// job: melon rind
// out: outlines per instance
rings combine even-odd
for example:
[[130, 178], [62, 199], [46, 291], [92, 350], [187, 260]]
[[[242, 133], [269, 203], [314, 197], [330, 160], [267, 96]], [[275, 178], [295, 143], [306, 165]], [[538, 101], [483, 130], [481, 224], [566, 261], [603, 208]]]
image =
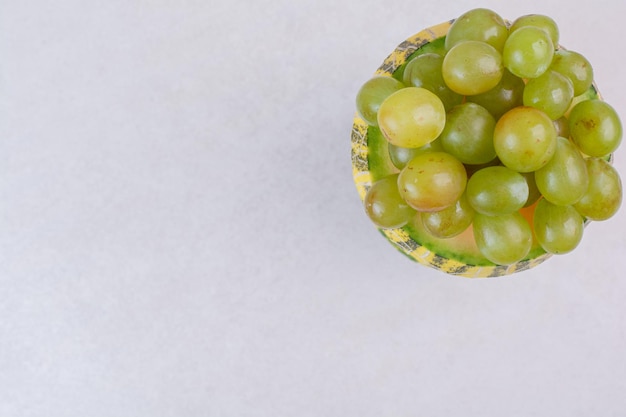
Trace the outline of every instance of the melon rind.
[[[462, 242], [458, 239], [473, 239], [471, 228], [462, 236], [448, 240], [436, 239], [421, 239], [418, 228], [409, 226], [396, 229], [379, 229], [383, 236], [399, 250], [413, 260], [421, 264], [451, 275], [474, 278], [505, 276], [532, 268], [540, 264], [552, 256], [541, 249], [536, 242], [526, 259], [511, 265], [496, 265], [485, 259], [477, 259], [475, 255], [469, 256], [463, 253], [455, 253], [454, 247], [466, 245], [468, 241]], [[362, 201], [367, 191], [384, 173], [391, 174], [399, 171], [379, 153], [387, 151], [379, 147], [376, 155], [368, 146], [368, 125], [359, 115], [355, 113], [351, 135], [351, 153], [353, 177], [359, 195]], [[383, 62], [373, 75], [391, 76], [402, 81], [401, 74], [406, 63], [412, 58], [422, 53], [435, 52], [442, 47], [447, 32], [454, 20], [452, 20], [428, 28], [412, 36], [401, 43], [395, 49]], [[576, 99], [601, 98], [601, 97], [594, 82], [587, 92]], [[370, 167], [370, 161], [374, 161], [375, 166]], [[469, 263], [467, 258], [473, 258]]]

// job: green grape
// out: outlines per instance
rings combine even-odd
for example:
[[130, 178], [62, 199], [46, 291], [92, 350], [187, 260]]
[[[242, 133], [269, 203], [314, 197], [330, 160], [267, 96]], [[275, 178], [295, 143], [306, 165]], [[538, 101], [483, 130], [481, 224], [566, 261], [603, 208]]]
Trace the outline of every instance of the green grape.
[[529, 194], [529, 188], [527, 182], [521, 174], [503, 166], [495, 166], [482, 169], [472, 175], [468, 181], [467, 186], [466, 193], [469, 204], [479, 213], [487, 215], [500, 215], [512, 213], [522, 208], [528, 200]]
[[451, 206], [442, 210], [434, 212], [427, 212], [421, 213], [421, 219], [426, 230], [434, 236], [440, 238], [449, 238], [457, 235], [463, 232], [471, 225], [474, 215], [474, 209], [469, 205], [464, 193], [459, 200]]
[[553, 121], [557, 134], [557, 136], [568, 138], [570, 137], [569, 124], [569, 122], [567, 118], [563, 116]]
[[415, 211], [407, 205], [400, 195], [398, 188], [397, 181], [399, 174], [394, 174], [376, 181], [370, 188], [366, 194], [364, 201], [366, 213], [375, 225], [381, 228], [398, 228], [407, 224], [411, 217], [415, 215]]
[[474, 215], [473, 227], [475, 239], [478, 248], [485, 258], [496, 264], [507, 265], [519, 262], [527, 256], [532, 246], [532, 231], [530, 226], [524, 217], [518, 212], [497, 216], [490, 216], [478, 213]]
[[443, 56], [433, 53], [426, 53], [415, 58], [408, 63], [403, 74], [403, 80], [406, 86], [423, 87], [437, 95], [443, 102], [446, 111], [463, 101], [463, 96], [452, 91], [444, 82], [442, 72]]
[[454, 204], [464, 192], [467, 181], [467, 175], [463, 164], [452, 156], [444, 152], [428, 152], [418, 155], [410, 161], [400, 173], [398, 180], [398, 186], [400, 194], [409, 205], [419, 211], [428, 212], [441, 210]]
[[480, 94], [466, 97], [468, 101], [481, 105], [493, 115], [495, 119], [499, 119], [505, 113], [512, 108], [523, 105], [523, 93], [525, 86], [524, 80], [514, 75], [509, 71], [505, 69], [501, 80], [495, 87], [488, 91]]
[[447, 34], [445, 41], [445, 49], [449, 50], [459, 43], [470, 40], [485, 42], [493, 46], [496, 50], [501, 51], [508, 36], [509, 31], [503, 19], [496, 12], [482, 8], [478, 8], [466, 12], [453, 22]]
[[556, 146], [556, 131], [551, 119], [543, 112], [531, 107], [517, 107], [504, 114], [497, 122], [494, 131], [494, 144], [497, 155], [504, 165], [515, 171], [522, 172], [532, 172], [547, 164], [554, 154]]
[[541, 197], [541, 193], [537, 186], [535, 179], [535, 172], [528, 172], [526, 173], [521, 173], [525, 180], [526, 180], [529, 191], [528, 199], [527, 200], [523, 207], [528, 207], [532, 205]]
[[445, 109], [440, 99], [433, 93], [423, 88], [413, 87], [407, 87], [393, 93], [382, 102], [378, 111], [377, 120], [382, 133], [389, 142], [397, 146], [408, 148], [417, 148], [435, 140], [439, 136], [445, 125]]
[[581, 215], [570, 205], [562, 206], [556, 205], [551, 203], [545, 199], [541, 199], [535, 209], [533, 219], [533, 227], [537, 240], [543, 249], [547, 252], [555, 254], [562, 254], [570, 252], [577, 247], [582, 238], [584, 227], [584, 221]]
[[375, 76], [369, 80], [362, 86], [357, 94], [356, 101], [357, 112], [369, 125], [378, 126], [377, 115], [381, 103], [391, 94], [405, 87], [402, 83], [392, 77], [384, 76]]
[[553, 120], [561, 118], [569, 108], [574, 97], [573, 85], [569, 79], [563, 75], [554, 71], [549, 70], [536, 78], [530, 79], [526, 85], [523, 94], [523, 104], [526, 106], [531, 106], [543, 111]]
[[582, 101], [575, 105], [571, 111], [569, 117], [569, 123], [570, 133], [573, 140], [583, 153], [590, 156], [601, 157], [605, 156], [611, 153], [618, 147], [621, 142], [622, 136], [622, 126], [619, 117], [615, 111], [610, 105], [603, 101], [595, 99]]
[[397, 168], [401, 170], [404, 168], [409, 161], [419, 154], [427, 152], [443, 151], [443, 147], [439, 138], [431, 142], [418, 148], [404, 148], [396, 146], [388, 142], [388, 149], [390, 158], [393, 165]]
[[495, 87], [501, 80], [503, 73], [502, 59], [500, 53], [493, 47], [487, 43], [476, 41], [467, 41], [457, 44], [449, 50], [444, 59], [442, 69], [443, 78], [447, 86], [456, 93], [464, 95], [473, 95], [486, 92]]
[[551, 18], [547, 16], [538, 14], [531, 14], [529, 15], [521, 16], [514, 21], [510, 28], [510, 34], [522, 27], [531, 26], [545, 30], [549, 35], [552, 42], [555, 47], [559, 44], [559, 30], [555, 21]]
[[620, 207], [622, 199], [622, 189], [621, 180], [617, 171], [606, 160], [599, 158], [588, 158], [585, 160], [589, 176], [589, 186], [586, 192], [580, 200], [574, 204], [574, 208], [583, 216], [592, 220], [605, 220], [613, 216]]
[[555, 52], [551, 66], [552, 70], [560, 73], [567, 77], [572, 82], [575, 96], [582, 94], [588, 90], [591, 86], [593, 81], [593, 68], [587, 59], [582, 55], [576, 52], [561, 49], [556, 51]]
[[505, 43], [502, 56], [504, 65], [511, 72], [521, 78], [535, 78], [544, 73], [550, 67], [554, 53], [554, 46], [549, 35], [545, 30], [531, 26], [524, 26], [511, 33]]
[[573, 204], [579, 200], [587, 190], [589, 183], [589, 177], [584, 159], [576, 147], [569, 140], [558, 136], [555, 154], [547, 164], [535, 172], [535, 178], [537, 186], [544, 197], [553, 204], [560, 205], [569, 205]]
[[493, 133], [495, 126], [495, 120], [489, 112], [478, 104], [468, 102], [457, 106], [452, 109], [447, 113], [446, 124], [439, 138], [445, 151], [451, 154], [465, 164], [482, 164], [493, 160], [496, 156], [493, 141]]

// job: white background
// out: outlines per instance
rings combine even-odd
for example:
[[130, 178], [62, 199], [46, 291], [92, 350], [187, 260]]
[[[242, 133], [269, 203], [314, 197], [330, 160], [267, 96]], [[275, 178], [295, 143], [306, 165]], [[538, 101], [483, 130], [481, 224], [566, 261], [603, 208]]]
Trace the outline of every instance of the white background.
[[[455, 416], [624, 416], [626, 412], [626, 255], [626, 213], [622, 209], [611, 221], [591, 224], [579, 249], [527, 272], [505, 278], [474, 280], [451, 277], [411, 262], [388, 245], [366, 218], [351, 178], [349, 139], [356, 91], [398, 43], [424, 28], [452, 18], [473, 7], [491, 7], [509, 20], [526, 13], [547, 13], [560, 24], [562, 44], [589, 57], [604, 97], [626, 120], [623, 32], [624, 2], [520, 1], [354, 1], [306, 0], [226, 1], [208, 0], [2, 1], [0, 5], [0, 416]], [[626, 176], [626, 150], [619, 150], [614, 164]]]

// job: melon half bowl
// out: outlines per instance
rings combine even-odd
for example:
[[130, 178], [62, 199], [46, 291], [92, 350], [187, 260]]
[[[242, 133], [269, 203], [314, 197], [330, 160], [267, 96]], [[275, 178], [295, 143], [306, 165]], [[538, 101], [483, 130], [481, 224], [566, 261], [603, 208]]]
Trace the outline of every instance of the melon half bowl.
[[[434, 237], [425, 231], [418, 215], [404, 227], [395, 229], [379, 229], [385, 238], [399, 250], [413, 260], [421, 264], [441, 271], [448, 274], [466, 277], [498, 277], [530, 269], [547, 260], [552, 255], [544, 251], [535, 239], [528, 255], [522, 261], [509, 265], [496, 265], [482, 256], [475, 242], [472, 226], [459, 235], [451, 238], [441, 239]], [[388, 143], [378, 127], [369, 126], [356, 112], [351, 133], [351, 156], [353, 175], [359, 196], [363, 200], [371, 185], [378, 180], [400, 171], [392, 164], [388, 151]], [[391, 76], [401, 81], [405, 64], [412, 58], [424, 53], [445, 53], [445, 37], [453, 21], [449, 21], [427, 28], [399, 44], [374, 73], [374, 75]], [[594, 83], [587, 92], [575, 98], [572, 106], [582, 99], [596, 98], [602, 99]], [[521, 210], [521, 214], [532, 224], [532, 217], [535, 205]]]

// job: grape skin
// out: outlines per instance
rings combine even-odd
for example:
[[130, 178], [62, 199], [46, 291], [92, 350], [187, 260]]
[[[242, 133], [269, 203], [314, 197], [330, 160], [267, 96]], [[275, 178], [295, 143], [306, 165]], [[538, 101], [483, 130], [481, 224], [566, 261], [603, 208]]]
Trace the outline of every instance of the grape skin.
[[502, 79], [504, 68], [502, 64], [502, 58], [499, 52], [489, 44], [477, 41], [465, 41], [454, 46], [444, 57], [442, 69], [443, 78], [447, 86], [456, 93], [464, 95], [472, 95], [484, 93], [495, 87]]
[[398, 180], [398, 187], [401, 195], [407, 203], [416, 210], [429, 212], [442, 210], [454, 204], [461, 196], [466, 188], [467, 176], [464, 165], [448, 153], [442, 152], [428, 152], [418, 155], [410, 161], [400, 173]]
[[448, 51], [457, 44], [469, 40], [485, 42], [489, 44], [497, 50], [502, 51], [509, 32], [505, 22], [498, 14], [491, 10], [483, 8], [478, 8], [466, 12], [454, 21], [449, 30], [445, 42], [445, 46]]
[[509, 214], [522, 208], [527, 202], [529, 195], [529, 188], [527, 183], [523, 176], [519, 173], [502, 166], [494, 166], [485, 168], [477, 172], [468, 180], [467, 189], [467, 197], [470, 204], [477, 212], [488, 215], [498, 215]]
[[527, 173], [521, 173], [527, 183], [529, 190], [529, 195], [524, 207], [528, 207], [534, 204], [542, 195], [537, 186], [535, 178], [535, 172], [531, 172]]
[[522, 78], [536, 78], [545, 72], [551, 64], [555, 48], [548, 33], [542, 29], [531, 26], [524, 26], [511, 33], [508, 38], [505, 44], [502, 56], [505, 67], [514, 74]]
[[558, 136], [555, 154], [551, 160], [546, 165], [535, 172], [535, 180], [538, 188], [543, 196], [552, 203], [558, 205], [570, 205], [576, 203], [583, 195], [586, 191], [589, 184], [589, 177], [586, 165], [584, 160], [577, 148], [567, 139]]
[[477, 246], [481, 252], [487, 259], [496, 264], [503, 265], [509, 265], [520, 261], [527, 256], [532, 246], [532, 234], [531, 227], [523, 216], [518, 212], [497, 216], [490, 216], [478, 213], [474, 216], [474, 233]]
[[408, 162], [416, 156], [422, 153], [438, 151], [443, 151], [443, 147], [439, 138], [431, 142], [418, 148], [405, 148], [394, 145], [392, 143], [388, 143], [388, 148], [389, 156], [393, 165], [397, 168], [401, 170], [405, 167]]
[[574, 91], [572, 83], [566, 76], [554, 71], [549, 70], [540, 76], [529, 80], [525, 87], [523, 95], [523, 104], [526, 106], [531, 106], [540, 110], [547, 114], [552, 120], [556, 120], [562, 117], [569, 108], [574, 97]]
[[367, 81], [360, 89], [357, 95], [356, 101], [357, 111], [362, 118], [371, 126], [378, 126], [377, 118], [377, 114], [381, 104], [388, 96], [395, 92], [400, 90], [406, 86], [392, 77], [380, 76], [376, 76]]
[[442, 66], [444, 58], [440, 55], [432, 53], [427, 53], [417, 57], [408, 63], [404, 71], [403, 78], [404, 84], [408, 86], [423, 87], [436, 94], [442, 101], [447, 112], [455, 105], [461, 104], [463, 100], [463, 96], [453, 91], [445, 84], [442, 73]]
[[368, 216], [377, 227], [384, 228], [398, 228], [406, 225], [412, 216], [415, 215], [415, 211], [409, 207], [399, 193], [397, 183], [398, 174], [393, 174], [379, 180], [372, 185], [366, 194], [364, 201], [366, 212]]
[[564, 116], [552, 121], [554, 125], [558, 136], [567, 138], [570, 137], [569, 127], [569, 123], [567, 118]]
[[591, 87], [593, 80], [593, 68], [587, 59], [582, 55], [573, 51], [560, 49], [555, 52], [550, 69], [560, 73], [569, 78], [573, 85], [574, 95], [577, 96], [584, 93]]
[[584, 219], [572, 206], [568, 205], [559, 206], [551, 203], [545, 199], [541, 199], [535, 209], [533, 220], [533, 226], [537, 240], [545, 251], [554, 254], [564, 254], [572, 251], [577, 247], [582, 238], [584, 229]]
[[445, 151], [451, 154], [464, 163], [474, 165], [483, 164], [493, 160], [497, 156], [493, 144], [493, 133], [495, 126], [495, 120], [489, 112], [478, 104], [468, 102], [457, 106], [450, 110], [447, 114], [446, 124], [439, 138]]
[[448, 238], [456, 236], [466, 230], [471, 224], [475, 213], [474, 209], [470, 206], [464, 193], [459, 200], [454, 205], [442, 210], [434, 212], [427, 212], [421, 213], [421, 220], [426, 230], [436, 237], [441, 238]]
[[617, 171], [606, 160], [599, 158], [587, 158], [585, 161], [590, 179], [588, 189], [580, 200], [574, 204], [574, 208], [583, 216], [589, 219], [599, 221], [606, 220], [614, 215], [620, 207], [623, 195], [621, 180]]
[[377, 120], [382, 133], [389, 142], [397, 146], [408, 148], [418, 148], [436, 139], [445, 126], [445, 109], [441, 100], [433, 93], [423, 88], [415, 87], [406, 87], [388, 96], [382, 103], [378, 111]]
[[514, 75], [505, 68], [501, 81], [495, 87], [488, 91], [477, 95], [467, 96], [467, 101], [479, 104], [490, 112], [497, 121], [503, 114], [515, 107], [523, 105], [523, 93], [525, 86], [524, 80]]
[[554, 46], [559, 45], [559, 30], [555, 21], [548, 16], [537, 14], [532, 14], [518, 17], [512, 24], [510, 28], [510, 34], [522, 27], [531, 26], [545, 30], [548, 34]]
[[569, 129], [573, 140], [585, 155], [596, 157], [603, 157], [615, 151], [620, 144], [622, 139], [622, 126], [619, 118], [616, 112], [608, 103], [598, 100], [586, 100], [580, 102], [574, 106], [569, 115]]
[[494, 145], [497, 155], [503, 164], [513, 170], [521, 173], [535, 171], [547, 164], [554, 154], [556, 147], [556, 130], [552, 121], [546, 114], [532, 107], [517, 107], [504, 114], [496, 124], [494, 132]]

